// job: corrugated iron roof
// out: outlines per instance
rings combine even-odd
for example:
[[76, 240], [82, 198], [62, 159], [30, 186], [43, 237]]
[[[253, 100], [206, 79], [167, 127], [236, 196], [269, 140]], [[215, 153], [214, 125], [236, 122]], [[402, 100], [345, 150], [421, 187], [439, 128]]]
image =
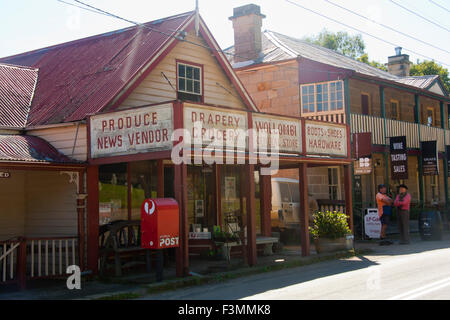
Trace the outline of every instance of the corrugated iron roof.
[[64, 155], [57, 150], [47, 142], [39, 137], [26, 135], [0, 135], [0, 161], [9, 161], [32, 162], [44, 162], [72, 164], [79, 162]]
[[428, 89], [433, 83], [433, 82], [439, 78], [439, 75], [427, 75], [423, 76], [418, 76], [402, 77], [396, 81], [403, 83], [404, 84], [405, 84], [417, 87], [424, 89]]
[[[136, 26], [62, 44], [17, 55], [0, 59], [0, 62], [39, 68], [39, 77], [27, 122], [27, 126], [32, 126], [75, 121], [83, 119], [89, 114], [98, 112], [107, 105], [140, 70], [146, 63], [153, 58], [171, 37], [150, 29]], [[172, 35], [192, 16], [194, 12], [190, 12], [143, 24], [150, 27]]]
[[5, 64], [0, 64], [0, 126], [16, 128], [21, 128], [25, 127], [36, 84], [38, 77], [38, 69]]
[[[247, 66], [252, 64], [267, 63], [302, 57], [339, 68], [343, 68], [355, 71], [361, 74], [388, 80], [395, 81], [399, 83], [417, 87], [423, 89], [428, 89], [431, 84], [439, 75], [423, 76], [400, 77], [346, 56], [338, 53], [336, 51], [313, 44], [306, 41], [287, 36], [273, 31], [265, 30], [262, 34], [262, 54], [258, 60], [252, 62], [233, 63], [233, 57], [229, 55], [229, 60], [236, 68]], [[233, 46], [224, 51], [234, 54], [234, 46]]]

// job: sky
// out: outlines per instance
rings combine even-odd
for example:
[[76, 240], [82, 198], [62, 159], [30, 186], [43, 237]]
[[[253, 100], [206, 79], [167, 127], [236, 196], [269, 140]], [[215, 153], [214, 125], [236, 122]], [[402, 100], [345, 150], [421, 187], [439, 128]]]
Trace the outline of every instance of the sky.
[[[263, 20], [263, 30], [267, 29], [298, 38], [315, 35], [324, 29], [334, 32], [346, 31], [352, 35], [360, 33], [349, 27], [353, 27], [392, 43], [390, 44], [381, 41], [362, 33], [369, 59], [383, 63], [387, 63], [387, 57], [395, 54], [395, 45], [403, 47], [402, 53], [410, 54], [410, 61], [423, 60], [432, 58], [450, 71], [450, 0], [328, 0], [378, 22], [429, 43], [436, 47], [429, 46], [384, 28], [335, 6], [324, 0], [199, 0], [200, 13], [219, 44], [223, 49], [233, 45], [233, 35], [232, 22], [228, 19], [233, 13], [233, 8], [251, 3], [259, 5], [262, 13], [267, 17]], [[0, 0], [0, 57], [7, 56], [106, 32], [130, 26], [129, 23], [81, 9], [53, 0]], [[146, 22], [194, 10], [196, 0], [82, 0], [89, 4], [133, 21]], [[346, 24], [345, 26], [289, 3], [293, 2]], [[423, 16], [437, 25], [424, 20], [397, 6], [393, 2], [397, 3]], [[75, 4], [74, 0], [63, 0]]]

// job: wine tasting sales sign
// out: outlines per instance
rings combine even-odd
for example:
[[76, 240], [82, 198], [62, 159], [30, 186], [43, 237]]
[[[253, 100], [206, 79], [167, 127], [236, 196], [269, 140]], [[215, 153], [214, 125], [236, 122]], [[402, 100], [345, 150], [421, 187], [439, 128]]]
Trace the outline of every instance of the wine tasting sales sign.
[[398, 137], [390, 137], [390, 145], [391, 167], [391, 178], [395, 180], [400, 179], [408, 179], [408, 165], [406, 143], [406, 136], [400, 136]]

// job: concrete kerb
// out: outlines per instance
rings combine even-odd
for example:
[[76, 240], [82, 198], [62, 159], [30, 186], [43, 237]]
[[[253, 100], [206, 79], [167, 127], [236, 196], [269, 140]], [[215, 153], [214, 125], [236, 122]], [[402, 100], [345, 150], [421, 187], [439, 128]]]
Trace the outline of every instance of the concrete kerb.
[[83, 299], [91, 300], [118, 300], [135, 299], [142, 296], [160, 293], [171, 290], [175, 290], [190, 287], [197, 285], [202, 285], [223, 282], [242, 277], [268, 272], [276, 271], [284, 269], [305, 266], [311, 264], [329, 260], [348, 258], [364, 254], [371, 253], [372, 249], [364, 248], [366, 249], [355, 249], [324, 254], [319, 254], [306, 257], [300, 257], [291, 261], [277, 262], [251, 267], [245, 267], [230, 271], [224, 272], [213, 273], [206, 275], [195, 275], [184, 278], [169, 279], [162, 282], [142, 285], [129, 290], [110, 292], [88, 296]]

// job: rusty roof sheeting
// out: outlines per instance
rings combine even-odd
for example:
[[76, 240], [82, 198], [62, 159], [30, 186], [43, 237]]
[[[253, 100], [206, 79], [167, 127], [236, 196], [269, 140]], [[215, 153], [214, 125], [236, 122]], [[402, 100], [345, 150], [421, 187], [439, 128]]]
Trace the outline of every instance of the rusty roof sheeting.
[[39, 137], [27, 135], [0, 135], [0, 161], [38, 162], [44, 162], [71, 164], [79, 163], [79, 162], [64, 155], [57, 150], [47, 142]]
[[38, 70], [34, 68], [4, 64], [0, 64], [0, 126], [16, 128], [24, 128], [26, 124], [38, 77]]
[[[99, 112], [130, 82], [147, 62], [151, 60], [172, 37], [164, 34], [175, 35], [178, 29], [183, 26], [193, 15], [193, 11], [186, 13], [150, 22], [144, 24], [147, 28], [135, 26], [38, 50], [0, 59], [1, 62], [39, 68], [39, 80], [37, 84], [27, 123], [27, 126], [33, 126], [83, 120], [87, 115]], [[155, 31], [148, 28], [156, 29], [165, 33]]]

